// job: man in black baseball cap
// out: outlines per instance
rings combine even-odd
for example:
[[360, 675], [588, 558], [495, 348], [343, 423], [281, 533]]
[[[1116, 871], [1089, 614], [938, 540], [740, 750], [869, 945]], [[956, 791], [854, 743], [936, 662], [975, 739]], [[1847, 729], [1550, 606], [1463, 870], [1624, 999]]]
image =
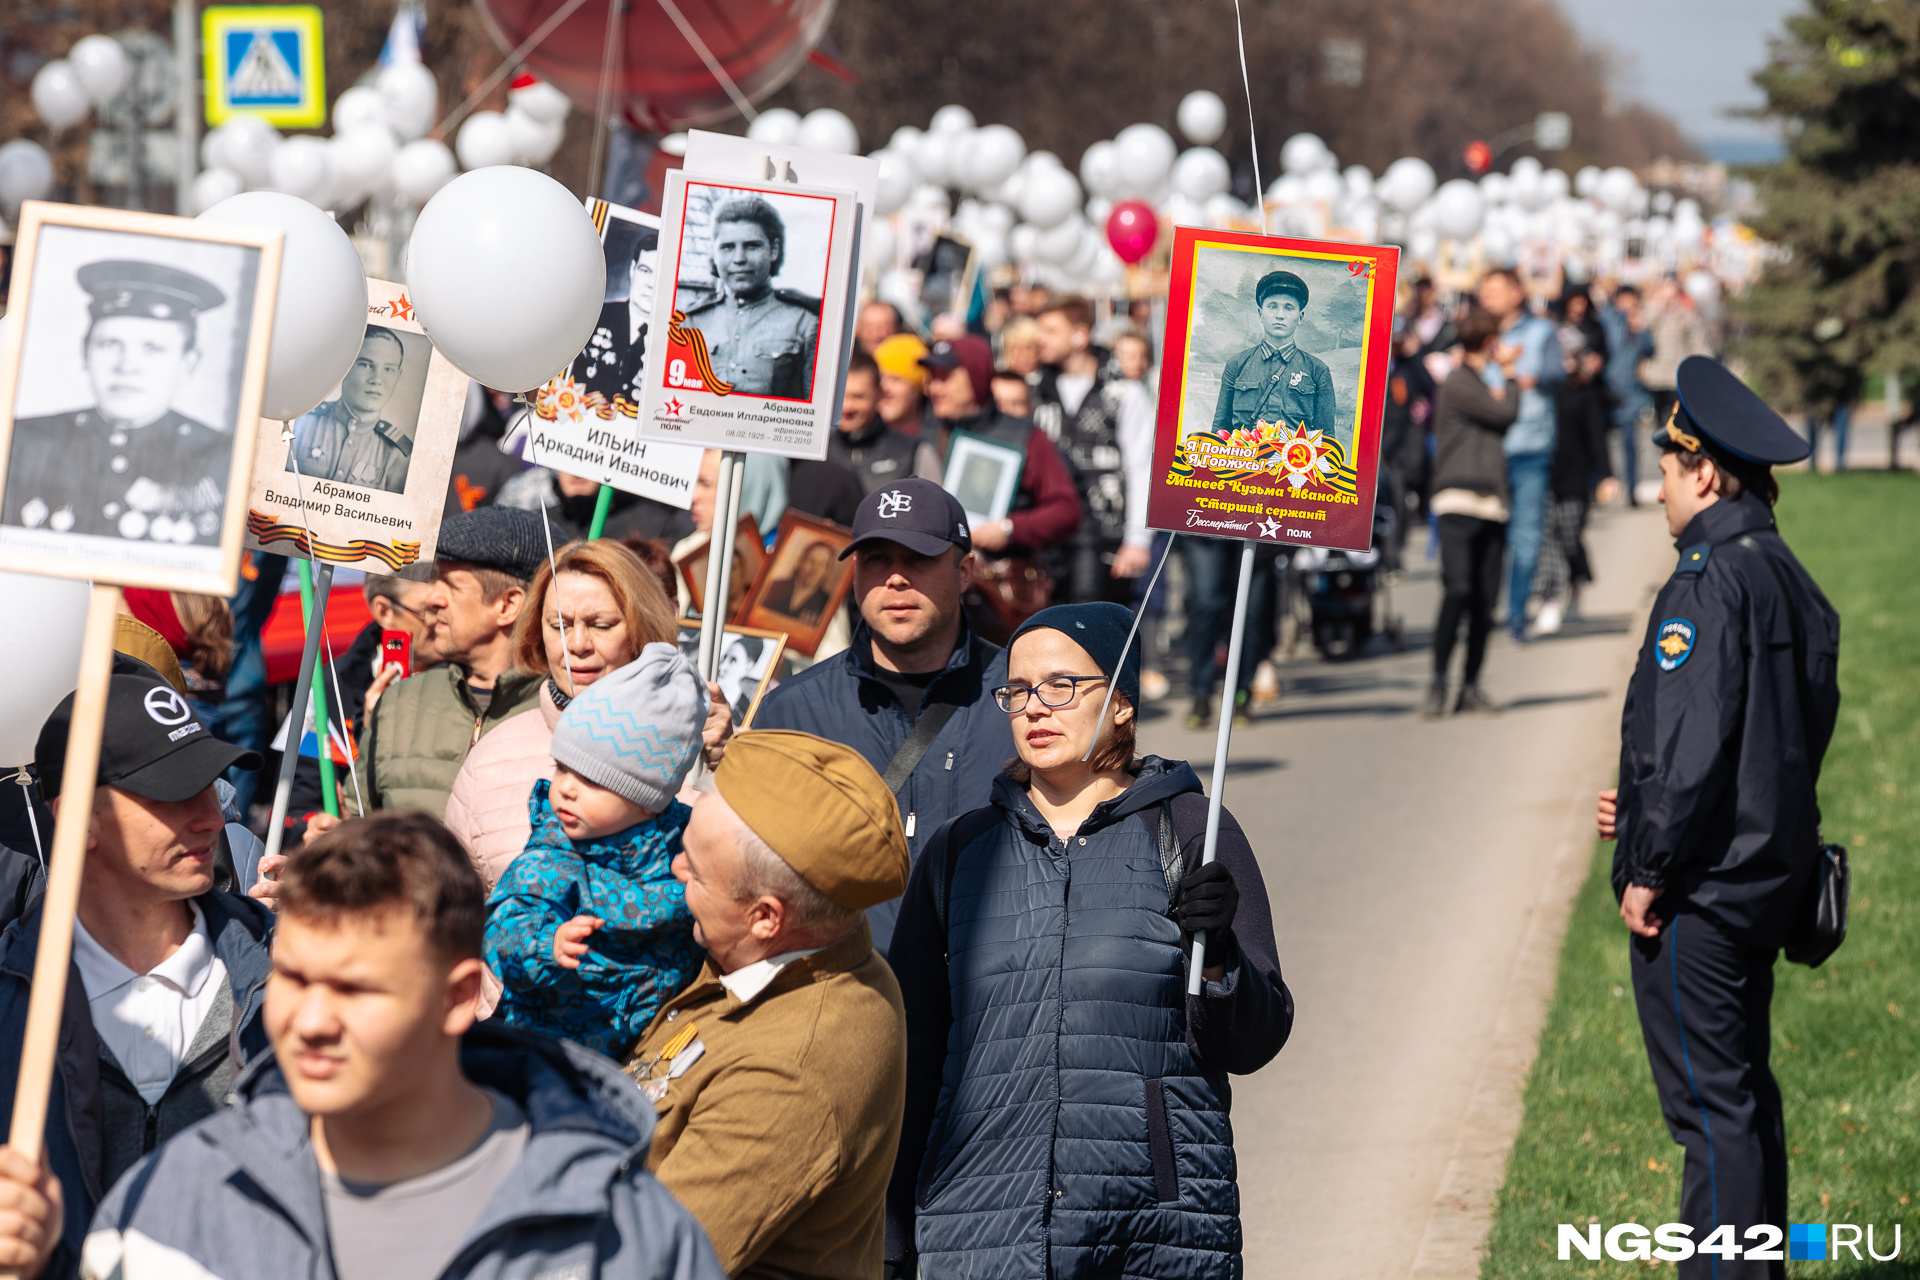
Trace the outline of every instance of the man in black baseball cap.
[[[214, 889], [216, 847], [225, 821], [214, 783], [228, 767], [259, 768], [257, 753], [214, 738], [176, 690], [153, 673], [111, 676], [96, 784], [88, 819], [86, 850], [46, 1137], [46, 1161], [61, 1194], [31, 1198], [8, 1153], [0, 1158], [1, 1201], [46, 1226], [39, 1245], [76, 1261], [95, 1206], [94, 1199], [159, 1143], [224, 1107], [241, 1064], [270, 1046], [262, 1022], [262, 989], [270, 969], [271, 914], [256, 901]], [[45, 901], [38, 896], [0, 939], [0, 1124], [9, 1123]], [[69, 694], [47, 719], [36, 744], [35, 765], [50, 806], [58, 816], [75, 697]], [[122, 671], [151, 671], [129, 662]], [[56, 1261], [53, 1274], [72, 1270]]]
[[[847, 744], [862, 754], [895, 792], [910, 849], [915, 856], [945, 819], [987, 803], [993, 778], [1014, 750], [1010, 720], [993, 702], [990, 690], [1005, 682], [1006, 652], [971, 633], [961, 599], [971, 581], [971, 543], [966, 514], [952, 495], [930, 480], [910, 477], [883, 485], [864, 499], [853, 525], [854, 538], [842, 555], [854, 557], [854, 597], [860, 616], [850, 648], [785, 681], [764, 697], [754, 727], [801, 730]], [[867, 910], [877, 950], [886, 950], [898, 911], [897, 900]]]

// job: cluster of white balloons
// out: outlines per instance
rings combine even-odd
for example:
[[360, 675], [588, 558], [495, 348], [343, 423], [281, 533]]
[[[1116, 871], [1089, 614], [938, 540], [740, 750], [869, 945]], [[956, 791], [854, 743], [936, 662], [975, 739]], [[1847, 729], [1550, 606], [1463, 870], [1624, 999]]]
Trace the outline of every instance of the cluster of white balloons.
[[426, 136], [438, 117], [439, 88], [434, 74], [419, 62], [400, 59], [381, 69], [372, 84], [354, 86], [341, 93], [331, 110], [332, 136], [297, 135], [286, 137], [257, 117], [237, 116], [207, 134], [202, 144], [203, 169], [192, 186], [189, 208], [198, 211], [247, 190], [270, 190], [293, 196], [324, 209], [347, 209], [375, 195], [412, 208], [424, 204], [463, 168], [472, 169], [508, 164], [541, 165], [551, 159], [561, 142], [571, 105], [564, 93], [545, 82], [525, 75], [515, 82], [506, 112], [478, 111], [462, 122], [453, 148]]
[[[912, 294], [913, 284], [895, 263], [896, 234], [884, 219], [903, 212], [917, 223], [943, 224], [973, 243], [978, 262], [987, 269], [1012, 262], [1036, 265], [1061, 282], [1089, 286], [1116, 285], [1125, 281], [1125, 267], [1107, 242], [1104, 226], [1117, 201], [1142, 198], [1179, 222], [1221, 227], [1248, 216], [1246, 208], [1230, 195], [1231, 171], [1225, 156], [1211, 147], [1226, 131], [1226, 107], [1218, 95], [1200, 90], [1182, 100], [1176, 118], [1182, 136], [1192, 145], [1183, 151], [1172, 135], [1154, 123], [1135, 124], [1088, 148], [1073, 170], [1051, 151], [1030, 151], [1019, 132], [1003, 124], [980, 125], [970, 111], [956, 103], [937, 110], [925, 129], [903, 125], [872, 157], [880, 162], [878, 210], [882, 218], [872, 229], [862, 264], [883, 297]], [[822, 112], [802, 118], [791, 116], [778, 129], [806, 129]], [[771, 112], [763, 114], [748, 135], [764, 127]]]
[[[104, 107], [121, 93], [131, 76], [132, 64], [123, 46], [111, 37], [96, 33], [79, 39], [64, 58], [49, 62], [37, 72], [31, 84], [29, 97], [38, 115], [51, 129], [62, 130], [78, 124], [97, 108]], [[16, 138], [0, 147], [0, 214], [11, 220], [23, 201], [44, 198], [53, 190], [54, 168], [50, 154], [36, 141]]]

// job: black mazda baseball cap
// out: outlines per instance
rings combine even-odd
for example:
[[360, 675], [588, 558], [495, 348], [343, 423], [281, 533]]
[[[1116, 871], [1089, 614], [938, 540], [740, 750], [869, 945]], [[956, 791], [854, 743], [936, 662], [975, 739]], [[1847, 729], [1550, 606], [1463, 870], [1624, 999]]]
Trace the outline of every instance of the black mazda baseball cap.
[[971, 542], [966, 514], [956, 499], [936, 483], [923, 478], [910, 477], [885, 485], [864, 498], [853, 523], [854, 538], [841, 554], [843, 560], [864, 542], [891, 541], [924, 556], [940, 555], [953, 546], [971, 551]]
[[[263, 760], [257, 752], [216, 739], [194, 714], [184, 698], [164, 680], [133, 674], [114, 674], [110, 680], [97, 781], [158, 802], [180, 802], [200, 794], [229, 768], [260, 769]], [[43, 727], [36, 744], [35, 763], [44, 797], [52, 801], [60, 792], [75, 697], [71, 693], [58, 704]]]

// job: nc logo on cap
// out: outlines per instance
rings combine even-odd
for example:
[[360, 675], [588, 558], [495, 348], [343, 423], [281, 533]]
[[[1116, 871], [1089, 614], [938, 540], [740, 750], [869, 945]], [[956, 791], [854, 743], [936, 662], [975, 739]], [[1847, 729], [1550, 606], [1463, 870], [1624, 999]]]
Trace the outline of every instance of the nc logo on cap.
[[151, 719], [157, 724], [169, 728], [183, 724], [192, 719], [192, 712], [184, 700], [171, 688], [160, 687], [150, 690], [144, 697], [144, 706]]
[[911, 494], [901, 491], [888, 491], [882, 494], [877, 509], [877, 515], [882, 518], [890, 519], [911, 511]]

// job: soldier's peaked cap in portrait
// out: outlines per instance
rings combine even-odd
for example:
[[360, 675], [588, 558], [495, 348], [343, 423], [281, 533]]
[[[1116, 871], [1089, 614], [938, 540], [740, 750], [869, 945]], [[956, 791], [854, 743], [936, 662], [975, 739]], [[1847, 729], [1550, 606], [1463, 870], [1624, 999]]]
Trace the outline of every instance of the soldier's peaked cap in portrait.
[[1255, 293], [1256, 305], [1263, 305], [1268, 298], [1277, 294], [1292, 295], [1303, 309], [1309, 301], [1309, 288], [1300, 276], [1289, 271], [1279, 270], [1264, 275], [1257, 283]]
[[165, 320], [191, 320], [199, 313], [225, 304], [225, 293], [204, 279], [183, 270], [157, 263], [116, 260], [88, 263], [75, 272], [82, 288], [91, 295], [90, 314], [94, 320], [126, 315]]
[[1747, 462], [1771, 466], [1800, 461], [1810, 456], [1811, 444], [1790, 427], [1780, 415], [1724, 365], [1708, 357], [1695, 355], [1681, 361], [1676, 375], [1677, 405], [1667, 421], [1651, 438], [1656, 447], [1698, 452], [1705, 445]]

